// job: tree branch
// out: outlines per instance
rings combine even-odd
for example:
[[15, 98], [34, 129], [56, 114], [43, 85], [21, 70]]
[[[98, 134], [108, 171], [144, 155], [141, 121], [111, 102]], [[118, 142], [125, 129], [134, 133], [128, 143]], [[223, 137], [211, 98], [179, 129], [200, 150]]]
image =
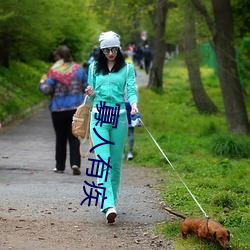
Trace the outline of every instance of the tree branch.
[[205, 19], [209, 29], [211, 32], [213, 36], [214, 38], [216, 34], [216, 27], [206, 8], [204, 4], [199, 0], [190, 0], [194, 6], [201, 14]]

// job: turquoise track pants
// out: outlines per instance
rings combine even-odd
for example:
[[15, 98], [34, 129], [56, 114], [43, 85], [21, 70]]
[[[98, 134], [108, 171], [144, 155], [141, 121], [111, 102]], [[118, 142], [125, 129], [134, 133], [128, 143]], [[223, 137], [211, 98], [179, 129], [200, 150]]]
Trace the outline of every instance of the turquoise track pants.
[[[100, 122], [96, 125], [97, 121], [94, 117], [95, 112], [91, 112], [91, 117], [90, 132], [94, 147], [95, 146], [105, 142], [97, 136], [93, 129], [95, 128], [98, 134], [106, 140], [115, 143], [114, 145], [107, 143], [99, 146], [95, 148], [95, 158], [99, 160], [98, 155], [102, 158], [104, 162], [108, 163], [110, 156], [110, 164], [111, 168], [108, 168], [107, 165], [103, 164], [99, 164], [98, 176], [103, 176], [97, 179], [97, 184], [103, 183], [104, 184], [100, 187], [104, 187], [105, 192], [105, 196], [103, 197], [103, 190], [99, 189], [97, 190], [101, 193], [99, 201], [99, 205], [103, 199], [103, 206], [100, 210], [104, 212], [107, 208], [111, 207], [115, 207], [116, 202], [118, 198], [118, 191], [120, 184], [121, 175], [122, 167], [122, 158], [123, 152], [128, 130], [128, 125], [127, 116], [126, 112], [121, 113], [117, 124], [117, 128], [113, 128], [111, 124], [104, 123], [100, 127]], [[107, 175], [107, 181], [105, 181], [106, 173]], [[109, 170], [107, 174], [107, 169]], [[103, 169], [101, 168], [104, 165]], [[107, 197], [106, 199], [103, 198]]]

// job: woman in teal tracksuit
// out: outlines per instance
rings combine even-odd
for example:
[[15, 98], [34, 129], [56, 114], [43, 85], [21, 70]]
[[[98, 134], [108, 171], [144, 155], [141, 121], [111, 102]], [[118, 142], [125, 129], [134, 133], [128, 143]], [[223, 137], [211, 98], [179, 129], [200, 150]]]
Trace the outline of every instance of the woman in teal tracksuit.
[[[126, 87], [127, 96], [132, 108], [131, 115], [135, 115], [138, 111], [137, 104], [137, 95], [135, 81], [135, 71], [133, 65], [125, 62], [120, 49], [120, 44], [119, 35], [111, 31], [102, 33], [99, 37], [100, 47], [100, 51], [98, 59], [89, 66], [88, 82], [89, 86], [87, 87], [86, 92], [93, 101], [90, 130], [91, 136], [95, 150], [96, 159], [102, 159], [106, 164], [100, 164], [98, 175], [98, 183], [104, 189], [97, 190], [101, 193], [99, 202], [103, 202], [100, 210], [105, 213], [108, 223], [113, 223], [117, 215], [115, 206], [117, 199], [118, 190], [120, 183], [122, 159], [123, 151], [128, 129], [128, 124], [124, 99], [124, 91]], [[106, 107], [118, 111], [119, 115], [117, 126], [114, 125], [114, 120], [117, 116], [113, 116], [112, 123], [97, 121], [101, 116], [101, 111], [100, 107], [104, 105], [104, 102]], [[103, 145], [96, 146], [101, 143]], [[103, 170], [101, 166], [104, 166]]]

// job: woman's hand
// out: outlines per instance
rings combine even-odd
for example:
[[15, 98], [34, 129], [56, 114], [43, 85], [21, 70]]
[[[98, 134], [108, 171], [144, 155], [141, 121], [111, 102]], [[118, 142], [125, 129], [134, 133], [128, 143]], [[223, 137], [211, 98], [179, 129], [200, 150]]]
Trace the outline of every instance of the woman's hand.
[[88, 86], [85, 90], [86, 94], [89, 96], [90, 96], [94, 97], [95, 95], [95, 90], [90, 86]]
[[131, 106], [131, 115], [133, 116], [134, 115], [138, 112], [137, 103], [133, 103]]
[[41, 79], [40, 82], [42, 84], [44, 84], [47, 79], [47, 75], [45, 74], [44, 74]]

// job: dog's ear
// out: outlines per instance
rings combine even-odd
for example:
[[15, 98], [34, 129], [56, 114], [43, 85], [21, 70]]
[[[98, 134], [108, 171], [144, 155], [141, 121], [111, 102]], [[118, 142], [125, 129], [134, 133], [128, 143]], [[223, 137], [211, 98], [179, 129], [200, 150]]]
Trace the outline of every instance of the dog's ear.
[[213, 235], [213, 239], [216, 240], [216, 232], [214, 232]]
[[231, 231], [227, 230], [228, 234], [228, 238], [227, 236], [229, 242], [230, 240], [230, 232]]

